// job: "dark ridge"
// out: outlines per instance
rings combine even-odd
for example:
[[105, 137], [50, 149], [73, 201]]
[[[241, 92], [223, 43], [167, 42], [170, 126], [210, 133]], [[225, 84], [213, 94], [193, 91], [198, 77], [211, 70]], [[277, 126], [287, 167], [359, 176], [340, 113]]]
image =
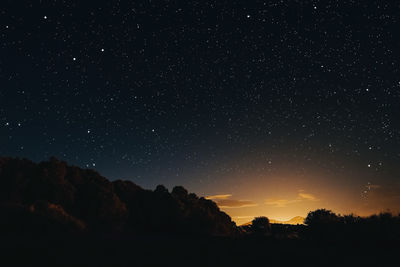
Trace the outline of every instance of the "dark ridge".
[[160, 185], [154, 191], [146, 190], [130, 181], [116, 181], [112, 182], [103, 177], [95, 171], [67, 165], [66, 162], [60, 161], [55, 158], [37, 164], [25, 159], [5, 158], [0, 158], [0, 207], [2, 211], [1, 229], [9, 234], [13, 232], [21, 233], [20, 229], [33, 233], [52, 233], [56, 231], [60, 233], [82, 233], [114, 235], [152, 232], [179, 233], [224, 236], [233, 235], [237, 230], [236, 226], [228, 215], [219, 210], [215, 203], [188, 193], [181, 185], [174, 188], [170, 194], [164, 186]]

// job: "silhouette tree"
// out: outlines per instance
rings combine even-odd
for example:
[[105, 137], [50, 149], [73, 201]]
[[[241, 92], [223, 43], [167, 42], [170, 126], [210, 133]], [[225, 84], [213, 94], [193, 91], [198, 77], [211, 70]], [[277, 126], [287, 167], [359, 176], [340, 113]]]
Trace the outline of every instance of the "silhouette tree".
[[309, 212], [305, 220], [304, 221], [305, 224], [311, 227], [327, 226], [328, 225], [337, 223], [340, 221], [340, 217], [338, 216], [333, 212], [329, 210], [323, 209], [319, 209], [314, 211]]
[[0, 158], [0, 228], [7, 232], [22, 233], [22, 229], [26, 229], [30, 232], [39, 232], [36, 228], [30, 226], [37, 225], [50, 231], [67, 232], [56, 229], [69, 229], [73, 232], [84, 232], [98, 234], [113, 234], [144, 232], [160, 232], [200, 234], [209, 235], [230, 235], [236, 232], [236, 226], [229, 216], [220, 210], [215, 203], [190, 193], [182, 186], [175, 186], [170, 194], [165, 186], [160, 185], [153, 191], [144, 189], [132, 182], [119, 180], [111, 182], [93, 170], [89, 170], [67, 165], [67, 163], [54, 158], [37, 164], [25, 159]]
[[158, 185], [154, 191], [156, 194], [165, 194], [169, 193], [167, 188], [163, 185]]
[[252, 228], [253, 233], [264, 235], [270, 233], [271, 229], [271, 227], [269, 219], [267, 217], [261, 216], [262, 217], [257, 217], [252, 220], [252, 225], [251, 230]]

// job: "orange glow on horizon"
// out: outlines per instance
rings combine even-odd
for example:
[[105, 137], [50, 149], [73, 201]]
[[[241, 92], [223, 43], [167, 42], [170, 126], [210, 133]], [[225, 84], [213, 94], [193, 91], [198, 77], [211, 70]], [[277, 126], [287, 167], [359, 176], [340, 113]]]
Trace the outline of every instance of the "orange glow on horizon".
[[334, 174], [329, 175], [320, 173], [290, 174], [286, 173], [263, 175], [255, 175], [244, 180], [233, 176], [234, 183], [221, 184], [222, 191], [214, 189], [206, 198], [212, 200], [239, 225], [252, 221], [254, 217], [265, 216], [272, 221], [288, 221], [298, 216], [305, 218], [310, 211], [322, 208], [328, 209], [338, 214], [355, 214], [361, 216], [367, 216], [389, 210], [395, 213], [399, 211], [400, 198], [397, 190], [389, 186], [374, 184], [368, 186], [368, 196], [362, 195], [364, 185], [355, 183], [356, 179], [339, 180], [334, 178]]

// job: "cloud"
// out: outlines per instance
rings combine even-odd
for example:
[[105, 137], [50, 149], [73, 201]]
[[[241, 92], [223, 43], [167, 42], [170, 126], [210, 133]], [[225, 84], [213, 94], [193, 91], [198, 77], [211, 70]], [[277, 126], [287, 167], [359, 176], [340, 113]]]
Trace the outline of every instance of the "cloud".
[[211, 200], [226, 199], [230, 198], [233, 195], [229, 194], [222, 194], [220, 195], [215, 195], [204, 197], [207, 199]]
[[298, 196], [297, 199], [300, 200], [318, 201], [320, 200], [318, 199], [313, 195], [308, 193], [304, 193], [300, 192], [299, 194], [298, 192]]
[[267, 205], [269, 205], [277, 207], [285, 207], [289, 204], [295, 203], [301, 201], [297, 199], [293, 200], [281, 199], [267, 199], [265, 203]]
[[217, 201], [218, 206], [222, 208], [235, 208], [248, 207], [257, 206], [257, 203], [253, 202], [254, 201], [244, 200], [226, 199], [227, 200], [223, 200]]
[[206, 199], [212, 200], [221, 208], [237, 208], [250, 207], [257, 206], [258, 204], [252, 201], [248, 200], [243, 200], [231, 199], [232, 195], [230, 194], [222, 194], [224, 195], [219, 195], [207, 196]]
[[296, 199], [289, 200], [287, 199], [271, 198], [266, 200], [264, 204], [269, 205], [277, 207], [285, 207], [291, 204], [306, 201], [319, 201], [318, 197], [317, 199], [313, 194], [308, 193], [304, 193], [304, 191], [303, 190], [299, 190], [299, 192], [296, 198]]
[[258, 217], [254, 215], [252, 216], [232, 216], [233, 219], [242, 219], [253, 218]]

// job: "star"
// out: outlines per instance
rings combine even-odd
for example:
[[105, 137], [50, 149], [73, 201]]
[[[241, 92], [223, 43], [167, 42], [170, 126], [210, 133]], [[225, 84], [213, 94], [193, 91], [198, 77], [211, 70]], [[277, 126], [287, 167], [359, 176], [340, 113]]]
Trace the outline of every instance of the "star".
[[[98, 10], [85, 0], [73, 5], [60, 0], [57, 5], [34, 6], [19, 4], [17, 9], [7, 9], [2, 26], [0, 48], [8, 56], [1, 59], [4, 66], [11, 66], [0, 75], [4, 89], [0, 90], [0, 135], [5, 141], [0, 146], [1, 153], [42, 161], [53, 155], [84, 167], [95, 168], [115, 176], [119, 173], [135, 173], [135, 178], [142, 174], [142, 183], [195, 184], [182, 177], [198, 180], [201, 172], [204, 186], [193, 186], [199, 194], [211, 187], [210, 182], [221, 178], [221, 184], [230, 184], [231, 177], [249, 177], [249, 184], [256, 184], [255, 174], [285, 176], [297, 183], [296, 176], [305, 173], [316, 176], [315, 172], [338, 173], [338, 179], [366, 179], [376, 174], [384, 183], [399, 172], [400, 121], [396, 119], [400, 96], [399, 61], [394, 50], [400, 39], [395, 30], [400, 16], [390, 13], [390, 5], [375, 3], [380, 1], [352, 1], [360, 13], [354, 21], [347, 18], [354, 13], [343, 5], [323, 5], [317, 1], [310, 1], [303, 8], [304, 16], [284, 16], [299, 6], [289, 1], [277, 1], [254, 6], [244, 1], [239, 5], [234, 1], [228, 1], [223, 5], [209, 4], [199, 5], [190, 0], [184, 6], [172, 5], [160, 0], [156, 10], [150, 5], [112, 5], [111, 19], [104, 19], [102, 10], [110, 7], [106, 1], [98, 1]], [[179, 180], [163, 181], [165, 176], [174, 176], [179, 172]], [[225, 176], [213, 171], [221, 169], [233, 171]], [[365, 189], [356, 187], [354, 192], [362, 193]], [[89, 10], [86, 16], [80, 16], [82, 10]], [[154, 24], [146, 22], [145, 17], [152, 18]], [[201, 16], [215, 12], [219, 16]], [[339, 24], [343, 31], [334, 31]], [[178, 171], [184, 165], [186, 173]], [[166, 20], [173, 24], [161, 25]]]

